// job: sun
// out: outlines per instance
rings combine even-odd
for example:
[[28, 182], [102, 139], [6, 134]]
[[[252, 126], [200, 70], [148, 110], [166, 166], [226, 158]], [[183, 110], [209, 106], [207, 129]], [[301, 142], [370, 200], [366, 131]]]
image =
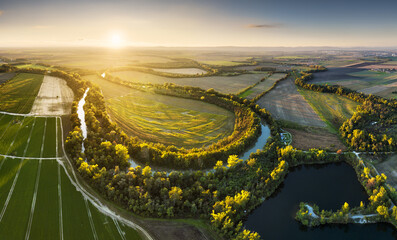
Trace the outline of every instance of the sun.
[[118, 48], [122, 47], [123, 42], [122, 38], [120, 34], [112, 34], [110, 38], [110, 47], [114, 48]]

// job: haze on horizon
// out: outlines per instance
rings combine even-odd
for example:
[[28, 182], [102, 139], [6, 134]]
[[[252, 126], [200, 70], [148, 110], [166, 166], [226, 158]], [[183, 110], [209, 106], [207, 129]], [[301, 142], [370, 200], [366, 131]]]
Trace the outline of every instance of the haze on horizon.
[[112, 47], [135, 46], [186, 46], [190, 47], [205, 46], [229, 46], [286, 47], [309, 46], [360, 47], [397, 47], [397, 13], [397, 1], [387, 0], [372, 1], [366, 0], [345, 0], [323, 1], [305, 0], [301, 1], [291, 0], [249, 0], [245, 1], [231, 0], [202, 0], [198, 1], [186, 0], [116, 0], [112, 1], [98, 0], [38, 0], [34, 1], [22, 0], [2, 0], [0, 4], [0, 47], [24, 47], [37, 46], [41, 47], [64, 46], [99, 46]]

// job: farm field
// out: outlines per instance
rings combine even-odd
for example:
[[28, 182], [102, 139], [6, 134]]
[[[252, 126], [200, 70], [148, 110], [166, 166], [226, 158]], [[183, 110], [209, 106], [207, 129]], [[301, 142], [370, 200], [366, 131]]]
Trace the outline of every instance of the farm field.
[[336, 151], [340, 149], [344, 150], [348, 149], [343, 144], [336, 134], [331, 134], [328, 130], [321, 128], [311, 128], [299, 129], [285, 128], [285, 130], [292, 134], [292, 146], [298, 149], [307, 150], [314, 148], [329, 149], [333, 151]]
[[326, 125], [320, 118], [308, 103], [298, 91], [293, 79], [289, 78], [285, 80], [278, 83], [275, 88], [258, 100], [257, 105], [258, 103], [260, 107], [265, 108], [271, 113], [273, 117], [277, 119], [281, 119], [296, 123], [304, 126], [325, 127]]
[[0, 87], [0, 111], [6, 111], [16, 113], [29, 113], [42, 83], [43, 79], [43, 75], [33, 74], [20, 73], [8, 82]]
[[141, 72], [133, 71], [121, 71], [119, 72], [112, 72], [111, 75], [118, 77], [123, 80], [127, 81], [143, 83], [152, 83], [157, 84], [172, 83], [183, 86], [190, 86], [199, 87], [206, 90], [212, 88], [213, 88], [217, 91], [224, 93], [236, 93], [245, 88], [257, 82], [266, 76], [267, 76], [267, 73], [248, 74], [244, 74], [236, 76], [214, 76], [202, 77], [180, 78], [168, 78]]
[[287, 75], [283, 73], [276, 73], [274, 74], [273, 74], [267, 78], [265, 80], [249, 90], [251, 93], [246, 96], [246, 98], [251, 99], [255, 98], [255, 97], [263, 92], [267, 91], [273, 86], [275, 82], [281, 79]]
[[325, 122], [326, 122], [330, 129], [337, 133], [339, 128], [343, 123], [343, 122], [351, 117], [359, 104], [345, 97], [340, 96], [333, 94], [321, 93], [300, 88], [298, 90], [317, 113], [321, 118]]
[[[90, 203], [76, 188], [74, 184], [59, 161], [61, 160], [57, 146], [60, 140], [60, 122], [55, 117], [28, 117], [7, 115], [1, 114], [0, 119], [0, 230], [0, 235], [6, 239], [126, 239], [125, 234], [129, 233], [132, 239], [141, 239], [136, 231], [126, 226], [121, 230], [118, 221], [105, 215]], [[11, 156], [4, 156], [6, 153]]]
[[154, 71], [169, 73], [181, 74], [185, 74], [196, 75], [203, 74], [207, 73], [207, 71], [197, 68], [171, 68], [165, 69], [157, 68], [153, 68]]
[[172, 144], [176, 146], [188, 148], [207, 146], [229, 135], [233, 132], [235, 119], [233, 113], [227, 110], [212, 104], [190, 99], [183, 99], [175, 97], [149, 93], [128, 88], [92, 75], [86, 79], [98, 84], [101, 88], [105, 97], [110, 117], [114, 121], [128, 134], [132, 136], [138, 136], [144, 140], [158, 142], [168, 145]]
[[234, 114], [226, 110], [216, 106], [198, 101], [185, 99], [181, 99], [163, 96], [159, 96], [160, 101], [152, 94], [142, 97], [132, 93], [131, 94], [117, 98], [106, 100], [111, 118], [119, 124], [126, 133], [133, 136], [137, 136], [142, 139], [153, 142], [159, 142], [168, 145], [174, 145], [187, 148], [200, 147], [209, 145], [229, 135], [233, 132], [234, 124]]
[[43, 82], [41, 86], [35, 101], [32, 107], [31, 113], [35, 115], [66, 115], [71, 113], [72, 102], [74, 98], [74, 94], [72, 90], [68, 87], [66, 81], [62, 79], [56, 77], [48, 76], [44, 76]]
[[0, 73], [0, 85], [4, 83], [8, 80], [13, 78], [16, 74], [17, 73]]
[[397, 90], [397, 73], [390, 73], [373, 71], [356, 68], [332, 68], [328, 70], [329, 71], [314, 74], [314, 78], [311, 83], [321, 84], [336, 85], [341, 85], [351, 89], [359, 91], [368, 94], [373, 94], [388, 98], [396, 96], [392, 92]]

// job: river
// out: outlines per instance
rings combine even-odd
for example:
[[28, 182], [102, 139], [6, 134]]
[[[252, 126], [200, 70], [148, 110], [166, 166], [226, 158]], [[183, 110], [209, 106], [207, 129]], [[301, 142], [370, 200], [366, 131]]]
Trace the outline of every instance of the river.
[[366, 204], [368, 196], [357, 179], [355, 172], [352, 167], [345, 163], [334, 164], [303, 166], [295, 168], [288, 174], [284, 182], [278, 190], [267, 200], [249, 215], [245, 223], [246, 228], [257, 232], [261, 235], [262, 239], [278, 239], [282, 240], [299, 239], [311, 240], [318, 239], [324, 240], [347, 239], [397, 239], [397, 232], [391, 224], [372, 224], [362, 225], [358, 224], [338, 225], [324, 225], [320, 227], [312, 228], [308, 228], [302, 225], [294, 219], [294, 217], [299, 208], [299, 203], [303, 201], [316, 204], [322, 209], [329, 209], [336, 210], [340, 208], [344, 202], [348, 202], [351, 207], [358, 206], [362, 200]]
[[78, 105], [77, 113], [81, 124], [80, 128], [82, 132], [83, 139], [82, 148], [82, 152], [86, 151], [85, 150], [84, 145], [84, 141], [87, 137], [87, 127], [85, 119], [85, 115], [84, 106], [86, 102], [85, 99], [90, 88], [87, 88], [83, 96], [79, 102]]

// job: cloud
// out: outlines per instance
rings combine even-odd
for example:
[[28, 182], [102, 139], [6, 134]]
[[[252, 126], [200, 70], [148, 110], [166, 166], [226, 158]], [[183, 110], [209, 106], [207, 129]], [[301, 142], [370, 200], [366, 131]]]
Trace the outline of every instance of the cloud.
[[37, 25], [33, 26], [33, 28], [38, 29], [45, 29], [52, 28], [52, 26], [46, 25]]
[[279, 23], [275, 23], [271, 24], [250, 24], [245, 27], [249, 28], [279, 28], [283, 26], [283, 24]]

